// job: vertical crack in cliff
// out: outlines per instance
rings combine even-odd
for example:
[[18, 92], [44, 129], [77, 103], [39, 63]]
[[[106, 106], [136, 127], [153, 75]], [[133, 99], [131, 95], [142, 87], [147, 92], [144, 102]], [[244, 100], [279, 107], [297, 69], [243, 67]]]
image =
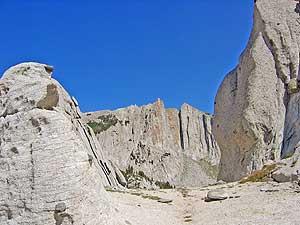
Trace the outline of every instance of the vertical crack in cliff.
[[190, 118], [191, 117], [187, 116], [187, 123], [186, 132], [187, 136], [188, 146], [190, 146], [190, 141], [189, 130]]
[[183, 126], [182, 123], [182, 118], [181, 111], [180, 109], [178, 113], [179, 119], [179, 130], [180, 134], [179, 132], [180, 136], [180, 145], [182, 149], [183, 150], [185, 146], [184, 145], [183, 129], [182, 126]]
[[[34, 204], [33, 199], [35, 188], [35, 164], [33, 154], [33, 145], [31, 142], [30, 147], [30, 155], [31, 171], [30, 177], [31, 181], [30, 186], [31, 190], [30, 197], [30, 203], [32, 207]], [[26, 206], [26, 204], [24, 201], [24, 206]], [[31, 209], [29, 212], [32, 213]], [[26, 210], [26, 207], [23, 208]]]
[[[277, 31], [280, 35], [281, 44], [281, 48], [285, 50], [284, 55], [288, 61], [288, 65], [282, 65], [278, 56], [280, 49], [272, 39], [266, 30], [266, 27], [262, 32], [262, 37], [271, 54], [272, 54], [275, 65], [275, 69], [278, 77], [285, 85], [285, 90], [283, 98], [283, 102], [285, 109], [285, 113], [284, 117], [285, 117], [283, 134], [283, 139], [280, 146], [280, 149], [278, 149], [281, 159], [284, 155], [284, 151], [289, 142], [289, 138], [284, 138], [289, 135], [289, 131], [286, 125], [288, 123], [287, 119], [288, 110], [291, 94], [295, 93], [299, 91], [299, 86], [298, 82], [299, 76], [299, 61], [300, 55], [298, 52], [297, 57], [291, 52], [290, 46], [289, 48], [284, 42], [284, 38], [280, 32], [281, 31]], [[289, 36], [294, 44], [296, 44], [295, 48], [299, 49], [298, 43], [293, 36], [293, 32], [289, 24], [286, 25], [289, 31]], [[297, 79], [294, 89], [290, 89], [286, 79]], [[289, 77], [286, 78], [284, 73], [283, 66], [288, 66], [289, 73]], [[261, 15], [258, 13], [260, 21], [262, 20]]]
[[[273, 57], [274, 62], [275, 64], [275, 68], [277, 75], [277, 76], [280, 80], [280, 81], [286, 84], [286, 79], [284, 76], [280, 63], [279, 59], [278, 59], [276, 51], [279, 51], [276, 48], [274, 41], [269, 37], [266, 31], [263, 31], [262, 33], [262, 37], [266, 45]], [[285, 107], [285, 119], [284, 124], [287, 124], [286, 118], [287, 119], [288, 106], [290, 99], [290, 95], [289, 95], [287, 90], [287, 86], [285, 85], [285, 90], [283, 99], [283, 103]], [[287, 140], [284, 138], [283, 137], [282, 143], [279, 150], [279, 151], [282, 158], [283, 153]], [[292, 62], [289, 63], [290, 76], [290, 78], [293, 73]], [[285, 138], [287, 130], [286, 132], [286, 125], [284, 125], [283, 135]], [[289, 31], [291, 32], [289, 25]], [[290, 57], [289, 60], [291, 60]]]
[[109, 177], [109, 171], [107, 171], [105, 166], [101, 160], [99, 159], [98, 158], [96, 151], [95, 151], [90, 139], [90, 138], [87, 132], [85, 127], [82, 124], [79, 119], [76, 119], [83, 130], [85, 135], [87, 139], [91, 150], [98, 164], [104, 173], [107, 179], [110, 186], [112, 186], [112, 184]]
[[208, 130], [206, 121], [205, 114], [202, 115], [202, 120], [204, 131], [204, 136], [207, 148], [208, 153], [210, 154], [210, 146], [209, 142], [210, 144], [209, 138], [207, 132]]

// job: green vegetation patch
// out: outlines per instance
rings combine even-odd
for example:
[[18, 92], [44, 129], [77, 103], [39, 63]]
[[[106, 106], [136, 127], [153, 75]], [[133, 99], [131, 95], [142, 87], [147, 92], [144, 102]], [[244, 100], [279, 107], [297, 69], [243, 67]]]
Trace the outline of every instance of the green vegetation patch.
[[143, 194], [139, 192], [132, 192], [129, 194], [136, 196], [141, 196]]
[[157, 196], [147, 195], [142, 195], [142, 198], [147, 199], [153, 200], [157, 201], [161, 199], [161, 198]]
[[277, 165], [275, 164], [271, 164], [273, 165], [266, 165], [260, 170], [254, 172], [248, 176], [242, 179], [239, 183], [243, 184], [249, 182], [264, 182], [268, 181], [271, 176], [272, 173], [277, 170]]
[[111, 187], [107, 187], [104, 189], [108, 192], [117, 193], [121, 193], [125, 194], [126, 192], [121, 190], [115, 189], [109, 188]]
[[127, 181], [131, 181], [129, 180], [133, 178], [138, 179], [144, 179], [149, 182], [152, 183], [153, 181], [154, 180], [145, 175], [143, 171], [137, 171], [139, 172], [134, 171], [132, 166], [130, 166], [125, 170], [127, 171], [120, 171], [122, 172], [124, 176]]
[[291, 165], [291, 167], [295, 167], [295, 166], [297, 162], [297, 160], [294, 160]]
[[169, 184], [171, 183], [168, 182], [154, 181], [153, 178], [148, 177], [143, 171], [134, 171], [133, 167], [131, 166], [129, 166], [125, 171], [121, 171], [125, 178], [128, 184], [135, 184], [136, 188], [138, 188], [141, 181], [144, 180], [150, 183], [151, 185], [154, 184], [160, 188], [161, 189], [172, 189], [176, 187]]
[[157, 186], [161, 189], [171, 189], [176, 188], [174, 186], [170, 185], [170, 184], [167, 180], [167, 182], [156, 181], [155, 184]]
[[133, 186], [136, 187], [137, 188], [139, 187], [139, 183], [143, 180], [147, 181], [151, 184], [153, 184], [153, 179], [152, 179], [145, 175], [143, 171], [134, 171], [132, 166], [129, 166], [125, 171], [121, 171], [127, 182], [129, 186], [131, 186], [133, 185], [129, 185], [131, 184], [135, 184]]
[[282, 159], [287, 159], [293, 157], [294, 153], [289, 153]]
[[122, 173], [126, 180], [127, 181], [128, 181], [130, 177], [134, 174], [133, 168], [134, 167], [130, 166], [124, 171], [121, 170]]
[[98, 134], [109, 129], [110, 127], [114, 126], [118, 123], [122, 124], [122, 121], [118, 119], [115, 115], [109, 114], [107, 115], [102, 115], [98, 117], [97, 121], [90, 121], [87, 123], [93, 130], [95, 134]]

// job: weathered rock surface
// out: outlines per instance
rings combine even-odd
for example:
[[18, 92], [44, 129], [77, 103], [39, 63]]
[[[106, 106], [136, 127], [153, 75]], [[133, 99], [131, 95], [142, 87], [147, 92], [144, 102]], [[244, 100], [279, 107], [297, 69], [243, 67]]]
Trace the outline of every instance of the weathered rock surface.
[[206, 197], [205, 200], [206, 202], [215, 201], [219, 201], [224, 200], [228, 198], [228, 195], [224, 190], [220, 189], [214, 189], [216, 190], [212, 190], [208, 192]]
[[103, 186], [117, 186], [114, 171], [104, 159], [92, 130], [85, 127], [81, 121], [81, 114], [77, 104], [66, 92], [57, 81], [51, 78], [53, 68], [47, 65], [34, 63], [24, 63], [8, 69], [0, 81], [0, 224], [44, 225], [53, 224], [84, 224], [88, 225], [103, 224], [122, 224], [118, 221], [115, 209], [111, 206]]
[[257, 169], [261, 169], [265, 162], [269, 160], [277, 160], [295, 151], [295, 147], [300, 142], [299, 129], [299, 90], [297, 81], [299, 68], [300, 24], [299, 5], [298, 1], [280, 0], [269, 1], [265, 0], [257, 0], [255, 4], [254, 25], [248, 46], [241, 56], [239, 64], [232, 72], [227, 75], [219, 89], [216, 97], [214, 123], [213, 131], [221, 150], [221, 157], [219, 178], [226, 181], [237, 180]]
[[299, 181], [300, 179], [300, 155], [299, 148], [294, 154], [285, 159], [281, 160], [281, 162], [278, 166], [278, 169], [274, 172], [272, 174], [272, 178], [277, 182], [281, 183], [286, 182], [290, 182]]
[[105, 157], [109, 158], [125, 175], [127, 179], [129, 187], [137, 187], [154, 188], [157, 186], [164, 187], [188, 185], [189, 186], [199, 186], [208, 184], [216, 180], [217, 169], [219, 161], [219, 149], [212, 134], [212, 117], [195, 109], [187, 104], [183, 105], [180, 111], [176, 109], [166, 109], [162, 101], [158, 100], [157, 102], [147, 105], [141, 107], [133, 106], [113, 111], [101, 111], [89, 113], [85, 113], [84, 119], [87, 124], [92, 127], [101, 146], [104, 151]]

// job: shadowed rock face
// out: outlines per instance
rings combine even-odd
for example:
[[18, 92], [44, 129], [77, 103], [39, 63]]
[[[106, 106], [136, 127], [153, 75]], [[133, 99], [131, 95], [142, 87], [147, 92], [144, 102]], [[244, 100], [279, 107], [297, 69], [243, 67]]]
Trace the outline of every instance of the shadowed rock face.
[[254, 25], [248, 46], [241, 56], [239, 64], [235, 69], [226, 76], [217, 93], [215, 104], [215, 117], [213, 129], [216, 138], [221, 150], [221, 157], [219, 178], [228, 181], [237, 180], [253, 171], [261, 168], [266, 161], [279, 159], [294, 151], [300, 139], [298, 125], [299, 121], [299, 89], [297, 80], [299, 71], [300, 18], [297, 9], [298, 5], [297, 1], [281, 0], [270, 1], [266, 0], [257, 0], [255, 4]]
[[122, 224], [116, 218], [114, 209], [109, 202], [103, 187], [104, 185], [111, 186], [117, 185], [114, 171], [104, 159], [92, 130], [85, 127], [81, 121], [81, 111], [58, 82], [51, 78], [53, 68], [43, 64], [33, 63], [24, 63], [8, 69], [0, 81], [0, 224], [22, 224], [26, 225], [39, 224], [87, 224], [91, 225], [100, 224]]
[[149, 188], [157, 186], [165, 187], [172, 186], [197, 186], [206, 185], [215, 181], [219, 159], [219, 149], [212, 134], [212, 117], [186, 104], [183, 105], [180, 111], [176, 109], [166, 109], [162, 101], [159, 99], [155, 103], [139, 107], [133, 106], [113, 111], [102, 111], [84, 114], [84, 119], [94, 130], [102, 148], [107, 158], [108, 158], [121, 169], [127, 178], [130, 187], [144, 187]]

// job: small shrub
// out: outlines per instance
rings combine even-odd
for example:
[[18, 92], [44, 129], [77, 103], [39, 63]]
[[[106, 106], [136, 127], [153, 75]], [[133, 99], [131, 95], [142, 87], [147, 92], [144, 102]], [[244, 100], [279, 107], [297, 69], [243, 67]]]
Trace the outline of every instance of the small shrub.
[[134, 167], [130, 166], [124, 171], [121, 171], [126, 180], [127, 182], [128, 180], [133, 174], [133, 168]]
[[102, 115], [98, 117], [98, 121], [90, 121], [87, 123], [93, 130], [95, 134], [98, 134], [109, 129], [110, 127], [114, 126], [118, 123], [122, 124], [122, 121], [118, 120], [118, 118], [114, 115], [111, 114], [107, 115]]
[[132, 166], [129, 166], [125, 171], [121, 171], [125, 178], [128, 184], [134, 184], [134, 186], [138, 187], [139, 182], [141, 182], [143, 180], [147, 181], [151, 184], [153, 184], [153, 179], [145, 175], [143, 171], [134, 171]]
[[148, 177], [143, 171], [134, 171], [132, 166], [129, 166], [125, 171], [121, 171], [125, 178], [128, 183], [128, 184], [142, 181], [143, 180], [147, 181], [152, 185], [153, 183], [161, 189], [172, 189], [176, 187], [171, 185], [170, 184], [167, 180], [167, 182], [156, 181], [154, 182], [153, 178]]
[[109, 187], [107, 187], [104, 189], [108, 192], [117, 193], [122, 193], [123, 194], [127, 192], [116, 189], [113, 189]]
[[157, 201], [161, 199], [161, 198], [157, 196], [147, 195], [142, 195], [142, 198], [153, 200]]
[[172, 189], [175, 187], [171, 185], [170, 184], [167, 180], [167, 182], [156, 181], [155, 184], [156, 185], [161, 189]]
[[297, 162], [296, 160], [292, 162], [291, 167], [295, 167], [295, 166]]
[[271, 164], [273, 165], [266, 165], [260, 170], [254, 172], [247, 177], [243, 178], [239, 183], [243, 184], [249, 182], [264, 182], [268, 180], [273, 172], [277, 169], [277, 165], [275, 164]]
[[293, 157], [294, 153], [289, 153], [282, 159], [287, 159]]
[[143, 194], [139, 192], [133, 192], [129, 194], [136, 196], [141, 196]]

